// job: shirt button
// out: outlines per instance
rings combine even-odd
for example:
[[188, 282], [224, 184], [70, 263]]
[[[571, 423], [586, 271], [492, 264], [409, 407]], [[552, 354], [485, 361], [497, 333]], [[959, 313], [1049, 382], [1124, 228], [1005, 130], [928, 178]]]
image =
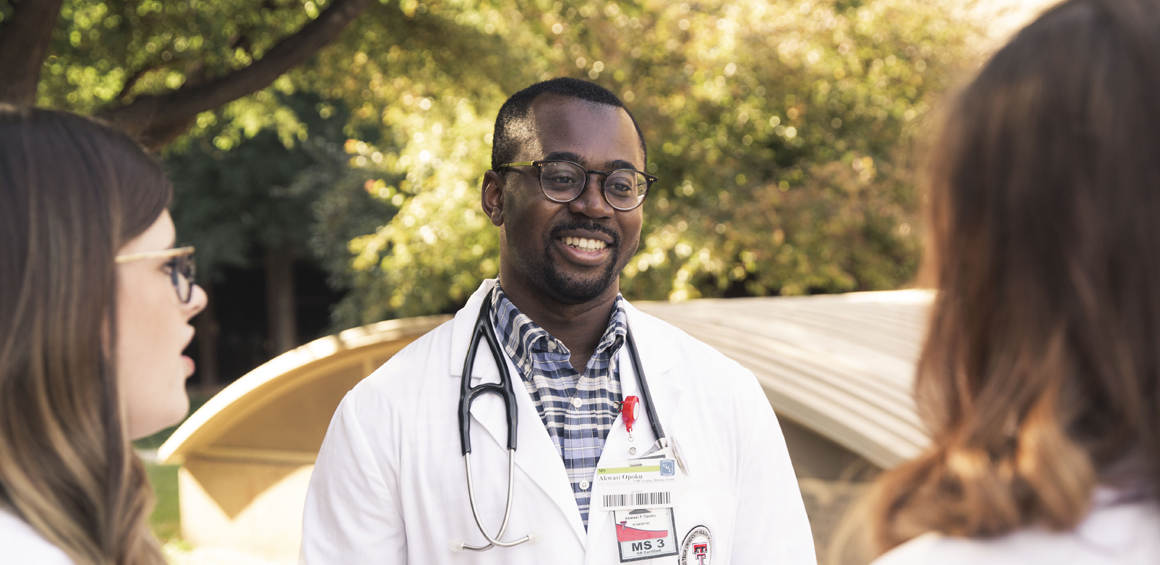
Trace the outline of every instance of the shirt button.
[[582, 480], [579, 484], [580, 489], [586, 491], [589, 489], [590, 485], [589, 481], [585, 480]]
[[577, 398], [573, 398], [571, 404], [572, 402], [573, 407], [577, 408], [577, 409], [581, 408], [582, 404], [583, 404], [581, 399]]

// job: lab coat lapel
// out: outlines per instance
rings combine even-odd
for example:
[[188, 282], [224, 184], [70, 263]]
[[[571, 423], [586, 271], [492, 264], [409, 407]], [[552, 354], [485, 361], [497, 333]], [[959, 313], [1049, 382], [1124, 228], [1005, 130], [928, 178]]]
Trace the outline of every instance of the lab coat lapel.
[[[683, 384], [672, 370], [681, 354], [671, 344], [655, 339], [658, 332], [650, 330], [655, 321], [646, 317], [629, 304], [625, 304], [629, 326], [632, 330], [642, 365], [658, 417], [666, 434], [672, 434], [670, 429], [674, 413], [681, 399]], [[633, 433], [634, 441], [630, 443], [622, 416], [618, 416], [605, 442], [599, 465], [643, 455], [656, 441], [645, 408], [642, 404], [639, 417], [634, 426]], [[641, 390], [633, 368], [627, 345], [620, 350], [618, 363], [622, 397], [637, 396], [643, 403], [647, 402]], [[612, 512], [589, 512], [589, 532], [593, 537], [592, 543], [599, 543], [598, 538], [603, 532], [605, 521], [611, 519]], [[629, 455], [628, 450], [631, 445], [638, 449], [637, 455]]]
[[[465, 359], [479, 311], [485, 296], [494, 287], [496, 280], [488, 279], [470, 296], [466, 305], [457, 312], [453, 320], [452, 339], [449, 365], [451, 372], [451, 376], [458, 379], [462, 377]], [[481, 358], [491, 358], [487, 353], [486, 344], [481, 344], [481, 350], [477, 355], [476, 363], [477, 367]]]
[[[506, 355], [501, 355], [512, 379], [517, 403], [517, 437], [516, 466], [533, 480], [548, 496], [568, 519], [578, 540], [582, 543], [585, 538], [584, 530], [563, 462], [556, 450], [517, 370]], [[462, 377], [462, 366], [485, 292], [489, 292], [495, 281], [486, 281], [456, 316], [452, 347], [452, 373], [457, 379]], [[506, 451], [508, 430], [503, 401], [497, 394], [485, 394], [476, 398], [472, 406], [472, 427], [482, 426], [493, 440]], [[486, 343], [481, 340], [472, 371], [472, 386], [499, 382], [499, 371]], [[517, 494], [513, 512], [528, 511], [541, 512], [545, 509], [529, 509], [521, 504]], [[473, 452], [478, 452], [478, 442], [485, 441], [485, 436], [476, 432], [472, 434]]]
[[[671, 343], [657, 337], [663, 333], [656, 331], [656, 325], [664, 323], [641, 312], [631, 305], [626, 303], [626, 314], [637, 346], [641, 361], [658, 416], [665, 428], [664, 432], [669, 433], [674, 414], [679, 405], [684, 386], [684, 379], [691, 377], [678, 374], [677, 364], [685, 354]], [[645, 401], [644, 396], [640, 391], [637, 378], [633, 371], [631, 361], [625, 349], [625, 354], [620, 355], [619, 363], [622, 387], [622, 391], [629, 390], [634, 392], [625, 392], [623, 396], [636, 395]], [[645, 420], [644, 410], [638, 423], [651, 436], [651, 428]]]

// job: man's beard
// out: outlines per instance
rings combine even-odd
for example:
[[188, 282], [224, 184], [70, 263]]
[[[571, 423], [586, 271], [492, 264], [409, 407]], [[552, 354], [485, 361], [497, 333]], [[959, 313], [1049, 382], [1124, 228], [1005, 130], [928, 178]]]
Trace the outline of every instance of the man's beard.
[[612, 285], [616, 282], [620, 270], [618, 250], [614, 249], [612, 253], [611, 261], [600, 274], [598, 278], [583, 280], [567, 276], [557, 268], [554, 260], [548, 260], [544, 262], [540, 271], [535, 276], [537, 283], [555, 298], [561, 302], [569, 304], [581, 304], [596, 299]]
[[[574, 221], [555, 226], [549, 232], [544, 243], [542, 259], [538, 268], [530, 270], [529, 274], [533, 280], [543, 291], [562, 303], [571, 304], [580, 304], [596, 299], [618, 280], [619, 273], [622, 269], [620, 238], [616, 233], [599, 223], [588, 221]], [[584, 230], [601, 233], [609, 236], [612, 241], [607, 245], [610, 252], [610, 259], [602, 272], [595, 278], [579, 278], [568, 275], [558, 268], [557, 259], [553, 258], [552, 248], [555, 244], [557, 234], [567, 230]]]

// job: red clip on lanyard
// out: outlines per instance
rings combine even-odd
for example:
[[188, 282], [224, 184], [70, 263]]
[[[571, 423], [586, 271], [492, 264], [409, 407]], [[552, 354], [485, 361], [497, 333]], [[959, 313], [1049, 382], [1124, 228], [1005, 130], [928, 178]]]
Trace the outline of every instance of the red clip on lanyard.
[[622, 415], [627, 431], [631, 434], [635, 420], [637, 419], [639, 404], [639, 398], [636, 396], [629, 396], [624, 399], [622, 406]]

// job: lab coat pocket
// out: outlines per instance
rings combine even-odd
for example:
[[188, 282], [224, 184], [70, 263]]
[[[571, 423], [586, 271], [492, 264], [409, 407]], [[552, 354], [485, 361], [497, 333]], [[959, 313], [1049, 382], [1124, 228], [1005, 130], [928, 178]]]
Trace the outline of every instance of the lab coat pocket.
[[677, 532], [677, 539], [680, 543], [677, 563], [688, 564], [726, 564], [730, 562], [735, 526], [737, 499], [731, 494], [721, 491], [698, 489], [695, 486], [678, 499], [674, 509], [674, 516]]

